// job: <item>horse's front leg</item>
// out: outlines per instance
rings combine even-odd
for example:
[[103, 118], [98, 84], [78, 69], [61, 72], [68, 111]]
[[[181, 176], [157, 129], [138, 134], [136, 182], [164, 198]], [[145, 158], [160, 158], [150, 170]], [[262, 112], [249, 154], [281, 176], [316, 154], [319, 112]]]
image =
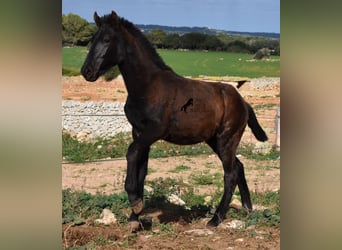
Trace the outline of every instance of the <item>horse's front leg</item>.
[[127, 159], [127, 174], [125, 184], [125, 189], [128, 195], [128, 198], [132, 208], [132, 212], [129, 219], [130, 225], [132, 230], [137, 230], [139, 226], [138, 219], [139, 215], [142, 211], [143, 207], [143, 200], [144, 182], [147, 172], [148, 158], [149, 150], [150, 146], [143, 146], [135, 142], [133, 142], [129, 147], [126, 157]]

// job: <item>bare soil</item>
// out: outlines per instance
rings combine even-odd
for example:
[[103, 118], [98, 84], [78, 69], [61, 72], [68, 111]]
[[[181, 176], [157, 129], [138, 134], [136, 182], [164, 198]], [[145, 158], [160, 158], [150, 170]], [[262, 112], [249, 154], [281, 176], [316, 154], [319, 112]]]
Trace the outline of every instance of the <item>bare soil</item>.
[[[227, 218], [222, 225], [215, 229], [209, 228], [215, 233], [204, 236], [199, 236], [185, 233], [193, 229], [206, 229], [207, 218], [199, 216], [189, 221], [188, 214], [176, 214], [173, 208], [160, 210], [148, 210], [144, 212], [143, 216], [151, 217], [154, 222], [168, 223], [174, 229], [168, 234], [161, 233], [155, 228], [141, 231], [135, 234], [131, 234], [129, 229], [120, 225], [100, 226], [91, 221], [81, 226], [74, 226], [70, 224], [63, 225], [63, 248], [95, 244], [92, 249], [280, 249], [280, 228], [265, 227], [249, 228], [245, 230], [232, 229], [224, 226], [233, 219]], [[62, 164], [62, 189], [70, 188], [76, 190], [84, 190], [93, 194], [99, 192], [107, 194], [124, 192], [123, 184], [126, 174], [126, 159], [117, 159], [79, 164]], [[184, 156], [154, 159], [150, 159], [147, 180], [163, 177], [182, 178], [185, 182], [190, 181], [191, 175], [207, 171], [211, 174], [223, 173], [220, 160], [214, 155], [203, 155], [201, 156]], [[95, 83], [86, 82], [82, 77], [62, 77], [62, 100], [93, 101], [125, 101], [127, 94], [123, 81], [120, 77], [109, 82], [100, 79]], [[240, 156], [240, 160], [244, 163], [247, 182], [251, 191], [260, 192], [280, 190], [280, 159], [273, 161], [257, 161], [244, 158]], [[242, 86], [239, 90], [248, 102], [254, 105], [279, 105], [280, 84], [259, 88], [253, 81]], [[215, 193], [217, 187], [213, 185], [195, 187], [197, 193], [211, 194]], [[257, 115], [275, 115], [274, 109], [257, 109]], [[184, 165], [191, 168], [187, 170], [174, 172], [175, 166]], [[254, 209], [262, 209], [264, 208], [254, 204]]]

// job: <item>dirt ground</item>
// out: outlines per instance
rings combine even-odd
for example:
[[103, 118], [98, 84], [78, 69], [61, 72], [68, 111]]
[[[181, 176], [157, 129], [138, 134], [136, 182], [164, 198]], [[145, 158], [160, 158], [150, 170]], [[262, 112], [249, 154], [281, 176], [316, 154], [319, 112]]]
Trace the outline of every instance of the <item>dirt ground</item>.
[[[214, 234], [201, 236], [187, 233], [190, 229], [205, 229], [208, 218], [200, 217], [190, 222], [187, 218], [188, 214], [177, 214], [171, 209], [145, 211], [143, 216], [152, 217], [153, 222], [158, 222], [171, 224], [173, 228], [173, 234], [164, 235], [154, 229], [141, 231], [132, 235], [128, 229], [119, 225], [103, 226], [96, 225], [90, 221], [81, 226], [63, 225], [63, 248], [85, 245], [95, 241], [96, 247], [90, 249], [280, 249], [280, 229], [268, 227], [256, 228], [251, 227], [246, 230], [232, 229], [224, 226], [233, 219], [228, 218], [216, 229], [209, 228]], [[117, 159], [115, 160], [106, 160], [81, 164], [62, 163], [62, 189], [70, 188], [76, 190], [84, 190], [93, 194], [99, 192], [107, 194], [124, 192], [123, 184], [126, 173], [126, 159]], [[192, 173], [200, 173], [206, 170], [212, 173], [223, 173], [220, 161], [216, 155], [204, 155], [200, 156], [185, 156], [154, 159], [150, 159], [147, 180], [163, 177], [182, 178], [184, 182], [188, 181]], [[62, 77], [62, 100], [93, 101], [125, 101], [127, 93], [121, 77], [109, 82], [100, 79], [95, 83], [88, 83], [81, 77]], [[251, 191], [260, 192], [280, 190], [280, 159], [273, 161], [255, 161], [239, 156], [245, 167], [246, 179]], [[239, 90], [248, 102], [258, 105], [276, 105], [280, 103], [280, 84], [259, 88], [255, 82], [249, 82], [242, 86]], [[216, 191], [214, 185], [196, 187], [196, 192], [210, 194]], [[257, 115], [275, 115], [274, 109], [257, 111]], [[180, 165], [185, 165], [191, 168], [187, 170], [175, 172], [170, 171]], [[106, 239], [107, 244], [101, 245], [101, 239]], [[254, 209], [263, 209], [263, 207], [254, 206]]]

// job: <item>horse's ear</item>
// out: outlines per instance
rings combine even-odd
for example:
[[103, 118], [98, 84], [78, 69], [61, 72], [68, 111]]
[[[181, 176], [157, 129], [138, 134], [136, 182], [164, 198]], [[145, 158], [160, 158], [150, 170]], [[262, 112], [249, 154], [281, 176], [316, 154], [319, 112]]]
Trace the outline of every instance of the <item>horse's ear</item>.
[[119, 18], [115, 11], [112, 11], [111, 13], [111, 17], [114, 22], [116, 29], [119, 25]]
[[100, 28], [100, 18], [97, 13], [95, 10], [94, 15], [93, 17], [96, 24], [98, 28], [99, 26]]

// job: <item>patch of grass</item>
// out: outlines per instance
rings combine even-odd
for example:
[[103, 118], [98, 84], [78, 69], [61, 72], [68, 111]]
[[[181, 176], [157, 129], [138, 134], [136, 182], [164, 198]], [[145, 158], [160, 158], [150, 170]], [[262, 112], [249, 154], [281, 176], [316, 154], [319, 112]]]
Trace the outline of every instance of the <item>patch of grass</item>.
[[[240, 210], [238, 211], [234, 209], [229, 209], [227, 215], [228, 217], [244, 221], [246, 222], [246, 227], [253, 225], [259, 226], [280, 227], [280, 191], [276, 191], [278, 192], [274, 192], [256, 193], [252, 192], [251, 195], [252, 204], [254, 205], [256, 204], [268, 207], [263, 210], [254, 210], [248, 214], [245, 210]], [[239, 192], [236, 193], [239, 194]]]
[[159, 235], [165, 237], [167, 236], [168, 237], [175, 235], [176, 233], [174, 229], [173, 224], [169, 223], [156, 223], [155, 226], [159, 226], [160, 232], [159, 230]]
[[80, 70], [86, 57], [87, 53], [87, 48], [85, 47], [65, 47], [63, 48], [62, 49], [62, 74], [64, 75], [71, 76], [80, 75]]
[[131, 142], [131, 137], [126, 134], [122, 133], [118, 134], [114, 137], [109, 139], [98, 138], [92, 141], [86, 142], [80, 142], [74, 137], [67, 133], [62, 133], [62, 154], [65, 160], [71, 162], [83, 162], [91, 160], [101, 159], [109, 157], [112, 158], [125, 157], [128, 147]]
[[272, 226], [279, 227], [280, 225], [280, 215], [278, 215], [273, 213], [268, 209], [266, 209], [262, 211], [257, 210], [253, 211], [248, 215], [246, 223], [246, 227], [251, 226], [249, 225], [268, 226]]
[[177, 190], [179, 187], [180, 182], [174, 179], [168, 177], [168, 178], [165, 179], [161, 178], [155, 179], [151, 181], [146, 181], [146, 184], [150, 186], [153, 190], [153, 194], [147, 194], [145, 198], [148, 202], [149, 205], [153, 207], [158, 207], [159, 204], [164, 202], [169, 195], [177, 193]]
[[148, 169], [148, 174], [154, 173], [158, 171], [157, 170], [150, 167]]
[[87, 101], [91, 100], [91, 97], [89, 96], [85, 96], [81, 97], [82, 102], [83, 101]]
[[177, 166], [173, 169], [168, 172], [177, 173], [178, 173], [182, 171], [190, 170], [191, 168], [191, 167], [184, 165], [179, 165]]
[[204, 143], [201, 143], [193, 145], [177, 145], [173, 144], [163, 141], [158, 141], [151, 146], [151, 150], [149, 156], [151, 158], [158, 158], [174, 156], [195, 155], [204, 154], [208, 154], [212, 153], [212, 152], [211, 148]]
[[93, 195], [82, 191], [73, 191], [70, 189], [62, 190], [62, 219], [63, 223], [67, 223], [72, 222], [77, 224], [82, 222], [89, 218], [98, 218], [104, 208], [110, 208], [117, 217], [120, 222], [126, 222], [127, 220], [126, 216], [122, 210], [129, 207], [129, 203], [128, 198], [126, 193], [106, 195], [100, 194]]
[[206, 162], [205, 165], [206, 168], [210, 169], [214, 167], [214, 163], [212, 162]]
[[262, 205], [267, 207], [274, 206], [274, 212], [278, 214], [279, 212], [280, 214], [280, 190], [278, 191], [272, 191], [264, 193], [258, 193], [252, 192], [251, 195], [251, 199], [253, 203]]
[[238, 148], [237, 150], [237, 154], [241, 154], [242, 155], [248, 159], [252, 159], [260, 161], [275, 160], [279, 159], [280, 157], [280, 151], [279, 151], [275, 149], [277, 148], [273, 147], [268, 154], [256, 153], [253, 152], [254, 146], [253, 144], [241, 144]]
[[78, 69], [68, 68], [64, 68], [63, 66], [62, 71], [62, 75], [65, 76], [76, 76], [80, 75], [80, 71]]
[[280, 226], [280, 190], [275, 192], [257, 193], [252, 192], [251, 195], [251, 199], [253, 204], [259, 204], [266, 207], [268, 207], [262, 211], [258, 210], [256, 210], [252, 211], [248, 216], [247, 221], [247, 226], [252, 225], [258, 225], [277, 226], [275, 227]]
[[[260, 61], [250, 61], [252, 55], [239, 53], [219, 52], [211, 51], [207, 52], [201, 51], [189, 51], [167, 50], [158, 50], [158, 52], [165, 62], [167, 64], [175, 70], [180, 75], [196, 77], [201, 75], [214, 76], [241, 76], [253, 78], [256, 77], [280, 77], [280, 60]], [[73, 47], [71, 48], [62, 48], [62, 61], [63, 75], [68, 75], [68, 72], [78, 72], [78, 74], [87, 54], [87, 47]], [[108, 79], [112, 78], [115, 73], [111, 71], [108, 74]], [[271, 59], [279, 59], [279, 56], [271, 56]]]
[[206, 170], [205, 171], [196, 173], [193, 173], [190, 177], [192, 181], [195, 185], [212, 185], [214, 184], [219, 186], [222, 185], [223, 175], [220, 173], [215, 173], [213, 174]]
[[279, 104], [272, 103], [269, 103], [265, 104], [259, 104], [254, 106], [255, 111], [256, 110], [265, 109], [269, 109], [277, 106]]
[[[252, 78], [265, 76], [270, 77], [280, 77], [280, 61], [249, 61], [252, 55], [240, 53], [218, 52], [211, 51], [207, 52], [199, 51], [189, 51], [167, 50], [158, 50], [158, 52], [165, 62], [175, 70], [179, 75], [192, 76], [194, 77], [202, 75], [213, 76], [243, 76]], [[271, 56], [271, 59], [279, 59], [279, 56]]]
[[197, 194], [193, 185], [188, 184], [184, 183], [183, 179], [179, 178], [180, 179], [175, 179], [169, 178], [160, 178], [145, 182], [153, 189], [153, 193], [145, 193], [146, 206], [152, 207], [156, 207], [161, 208], [165, 206], [169, 206], [167, 201], [167, 197], [172, 194], [174, 194], [178, 196], [185, 202], [187, 207], [201, 207], [204, 203], [204, 199], [205, 195], [201, 195]]

